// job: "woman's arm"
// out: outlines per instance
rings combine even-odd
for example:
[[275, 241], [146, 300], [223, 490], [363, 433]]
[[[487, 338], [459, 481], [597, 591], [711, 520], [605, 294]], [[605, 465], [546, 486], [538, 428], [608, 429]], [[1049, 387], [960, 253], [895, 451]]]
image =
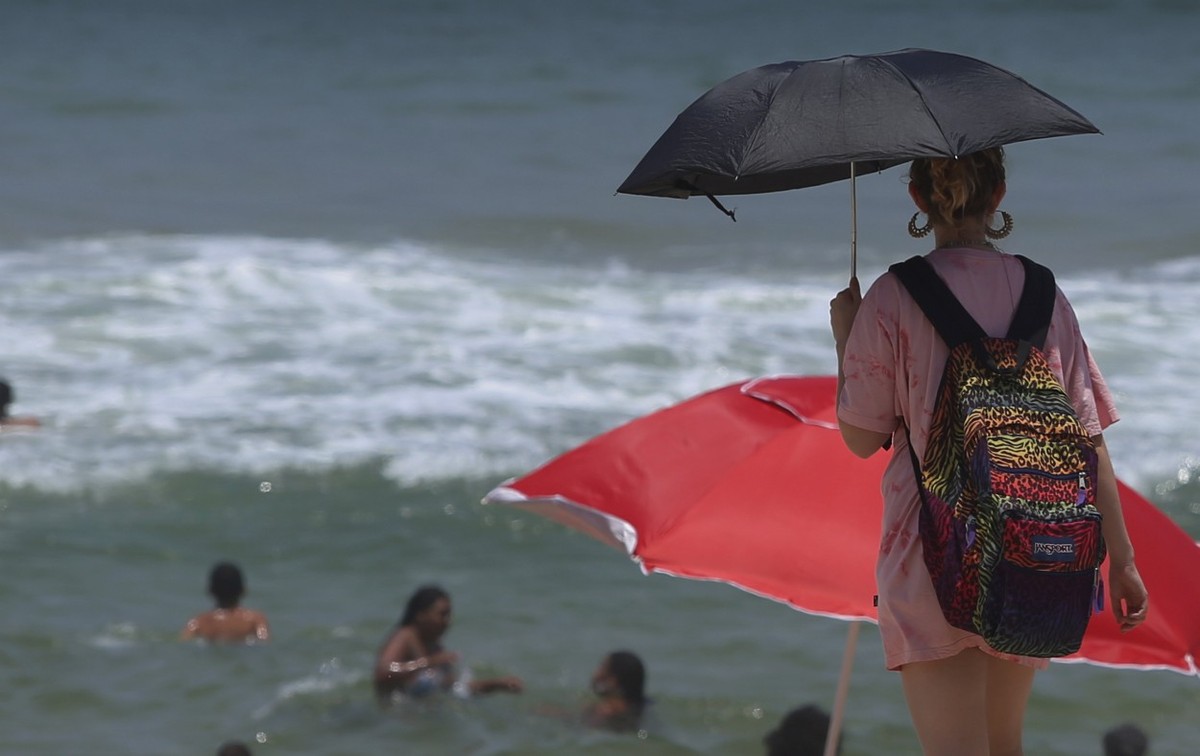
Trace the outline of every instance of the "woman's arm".
[[377, 658], [374, 674], [376, 684], [384, 684], [398, 688], [408, 684], [413, 677], [428, 668], [456, 664], [459, 655], [451, 651], [443, 650], [426, 653], [419, 642], [410, 631], [405, 628], [397, 629], [384, 645]]
[[513, 676], [494, 677], [477, 680], [472, 680], [469, 684], [471, 694], [483, 694], [497, 692], [507, 692], [518, 693], [523, 691], [523, 683], [520, 678]]
[[259, 641], [265, 642], [270, 640], [270, 631], [268, 622], [265, 615], [260, 612], [253, 612], [254, 628], [254, 637]]
[[180, 634], [180, 640], [186, 641], [194, 639], [198, 636], [199, 624], [199, 617], [194, 617], [188, 621]]
[[1134, 562], [1134, 550], [1125, 525], [1116, 479], [1109, 452], [1102, 434], [1092, 437], [1096, 447], [1098, 462], [1097, 498], [1096, 505], [1102, 516], [1102, 532], [1108, 550], [1109, 566], [1109, 595], [1113, 613], [1122, 631], [1128, 631], [1145, 621], [1148, 609], [1148, 594]]
[[[857, 278], [852, 278], [849, 287], [841, 291], [830, 303], [831, 316], [831, 328], [835, 342], [837, 362], [837, 398], [841, 396], [845, 378], [844, 367], [845, 347], [862, 299]], [[862, 458], [867, 458], [883, 447], [892, 435], [856, 427], [839, 419], [839, 427], [845, 444], [852, 453]]]
[[399, 628], [388, 638], [377, 657], [374, 673], [376, 683], [387, 683], [396, 687], [401, 687], [414, 674], [428, 665], [428, 660], [417, 654], [413, 648], [408, 634], [403, 628]]

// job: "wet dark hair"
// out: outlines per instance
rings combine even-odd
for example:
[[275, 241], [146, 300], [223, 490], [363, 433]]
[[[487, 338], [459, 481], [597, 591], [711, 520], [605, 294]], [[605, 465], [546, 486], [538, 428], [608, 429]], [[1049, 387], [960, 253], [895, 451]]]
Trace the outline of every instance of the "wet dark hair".
[[640, 708], [645, 702], [645, 667], [640, 658], [632, 652], [620, 649], [609, 654], [607, 658], [607, 669], [614, 677], [617, 686], [623, 698]]
[[418, 615], [443, 598], [449, 600], [449, 594], [440, 587], [435, 585], [426, 585], [417, 589], [409, 599], [399, 623], [400, 627], [412, 625], [415, 621]]
[[245, 592], [245, 587], [243, 575], [239, 567], [231, 562], [220, 562], [213, 567], [209, 576], [209, 592], [216, 600], [219, 607], [223, 609], [228, 609], [236, 606]]
[[909, 172], [910, 183], [928, 206], [930, 219], [937, 223], [954, 225], [957, 220], [983, 214], [988, 210], [988, 205], [997, 187], [1006, 180], [1003, 149], [999, 147], [954, 158], [923, 158], [912, 161]]
[[1144, 756], [1148, 751], [1149, 740], [1145, 733], [1137, 725], [1127, 723], [1116, 727], [1106, 732], [1103, 738], [1104, 756]]
[[[770, 731], [764, 738], [767, 749], [767, 756], [822, 756], [830, 724], [830, 716], [816, 705], [809, 704], [791, 710], [774, 730]], [[837, 753], [841, 753], [841, 741], [837, 748]]]
[[217, 752], [217, 756], [252, 756], [251, 751], [244, 743], [236, 741], [230, 741], [221, 745]]
[[15, 396], [10, 384], [6, 381], [0, 378], [0, 419], [7, 417], [7, 406], [15, 400]]

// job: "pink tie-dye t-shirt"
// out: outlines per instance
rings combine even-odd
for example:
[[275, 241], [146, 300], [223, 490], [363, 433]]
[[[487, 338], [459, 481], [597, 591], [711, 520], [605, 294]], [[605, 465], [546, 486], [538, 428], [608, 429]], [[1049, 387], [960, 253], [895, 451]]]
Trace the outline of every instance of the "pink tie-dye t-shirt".
[[[980, 637], [945, 623], [924, 564], [918, 529], [919, 494], [902, 422], [909, 426], [917, 457], [922, 459], [933, 406], [948, 349], [896, 277], [887, 272], [874, 283], [864, 297], [846, 345], [844, 363], [845, 382], [839, 400], [838, 417], [847, 424], [867, 430], [893, 434], [893, 451], [881, 485], [884, 503], [880, 556], [877, 565], [880, 628], [888, 669], [897, 669], [906, 663], [947, 658], [970, 646], [1035, 667], [1045, 667], [1046, 660], [1009, 656], [991, 651]], [[991, 336], [1005, 335], [1025, 281], [1021, 262], [1011, 255], [976, 249], [938, 249], [926, 257], [981, 328]], [[1094, 436], [1118, 419], [1112, 397], [1082, 338], [1074, 311], [1059, 290], [1044, 352], [1052, 369], [1059, 376], [1085, 428]]]

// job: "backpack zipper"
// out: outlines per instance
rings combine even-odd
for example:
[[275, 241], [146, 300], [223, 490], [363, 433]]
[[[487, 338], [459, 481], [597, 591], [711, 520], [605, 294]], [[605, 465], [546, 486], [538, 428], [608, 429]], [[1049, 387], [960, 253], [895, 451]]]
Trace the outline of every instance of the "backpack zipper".
[[991, 463], [991, 466], [1004, 472], [1015, 474], [1028, 474], [1058, 480], [1066, 480], [1079, 479], [1082, 487], [1086, 479], [1086, 472], [1072, 473], [1051, 473], [1040, 469], [1032, 468], [1014, 467], [995, 463]]
[[1076, 506], [1083, 506], [1087, 500], [1087, 471], [1081, 471], [1077, 473], [1051, 473], [1038, 469], [1014, 467], [992, 463], [993, 468], [1011, 474], [1024, 474], [1064, 481], [1078, 479], [1078, 489]]

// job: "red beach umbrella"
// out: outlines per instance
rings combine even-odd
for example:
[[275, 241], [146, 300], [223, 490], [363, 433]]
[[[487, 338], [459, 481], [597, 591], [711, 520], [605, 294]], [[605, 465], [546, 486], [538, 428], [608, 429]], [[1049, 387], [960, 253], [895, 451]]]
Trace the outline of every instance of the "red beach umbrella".
[[[713, 390], [622, 425], [491, 491], [483, 502], [516, 506], [547, 517], [625, 550], [644, 571], [726, 583], [808, 613], [850, 620], [876, 620], [874, 566], [880, 538], [881, 501], [880, 482], [887, 452], [863, 461], [845, 448], [837, 431], [834, 398], [836, 382], [832, 376], [759, 378]], [[1093, 618], [1079, 653], [1063, 660], [1200, 674], [1200, 548], [1178, 525], [1127, 485], [1119, 484], [1127, 525], [1138, 554], [1138, 567], [1153, 599], [1148, 620], [1135, 631], [1121, 634], [1110, 612]]]
[[505, 503], [538, 513], [627, 551], [644, 571], [729, 583], [746, 591], [786, 603], [800, 611], [846, 619], [876, 619], [874, 565], [879, 542], [881, 502], [878, 483], [887, 455], [863, 461], [844, 448], [833, 417], [833, 383], [825, 377], [763, 379], [717, 389], [634, 421], [595, 438], [517, 480], [511, 481], [489, 493], [484, 503]]

